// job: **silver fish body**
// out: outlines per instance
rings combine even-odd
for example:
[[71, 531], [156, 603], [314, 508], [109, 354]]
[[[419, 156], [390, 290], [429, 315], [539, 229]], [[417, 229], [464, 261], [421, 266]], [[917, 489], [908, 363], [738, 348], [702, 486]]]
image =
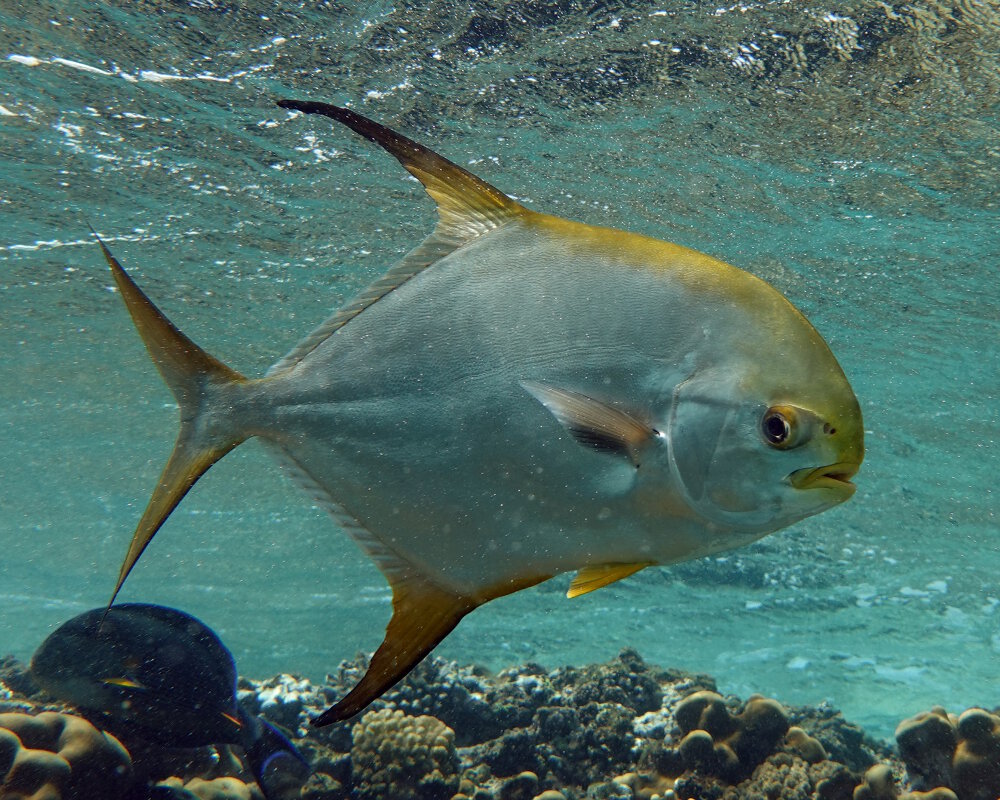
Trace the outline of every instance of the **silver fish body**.
[[258, 436], [373, 558], [394, 588], [394, 615], [367, 674], [347, 697], [315, 721], [320, 725], [356, 714], [409, 670], [474, 607], [562, 572], [578, 569], [569, 596], [590, 592], [652, 564], [669, 564], [741, 545], [850, 498], [853, 477], [864, 455], [859, 402], [830, 349], [806, 319], [777, 291], [756, 277], [703, 254], [667, 242], [529, 211], [484, 182], [431, 151], [351, 111], [318, 103], [281, 100], [283, 107], [332, 117], [385, 148], [422, 182], [439, 207], [436, 231], [379, 282], [316, 330], [260, 380], [249, 380], [216, 361], [170, 324], [101, 245], [134, 321], [181, 408], [181, 431], [174, 451], [132, 540], [115, 593], [173, 507], [210, 465], [249, 436]]
[[[765, 448], [754, 424], [766, 408], [784, 398], [778, 385], [748, 403], [733, 387], [754, 379], [760, 357], [788, 363], [789, 336], [806, 339], [811, 364], [788, 366], [814, 368], [817, 352], [837, 368], [817, 336], [774, 290], [742, 273], [760, 296], [752, 309], [717, 293], [686, 285], [674, 274], [685, 261], [703, 258], [678, 247], [664, 266], [637, 263], [626, 254], [574, 253], [574, 242], [535, 225], [514, 224], [483, 236], [409, 280], [325, 340], [292, 369], [273, 378], [252, 405], [266, 410], [259, 422], [309, 477], [334, 501], [406, 561], [455, 591], [472, 592], [525, 577], [526, 563], [542, 577], [592, 564], [644, 561], [670, 563], [737, 546], [838, 502], [840, 497], [817, 490], [800, 499], [758, 469], [753, 454]], [[640, 463], [581, 445], [526, 388], [529, 381], [565, 389], [605, 402], [649, 423], [660, 434], [647, 444]], [[726, 485], [741, 486], [749, 499], [733, 508], [698, 494], [683, 478], [725, 453]], [[733, 446], [716, 435], [748, 413], [745, 457], [733, 462]], [[718, 390], [715, 403], [686, 400], [689, 386], [706, 383]], [[786, 473], [817, 463], [811, 453], [801, 462], [783, 453]], [[761, 318], [765, 302], [777, 313]]]

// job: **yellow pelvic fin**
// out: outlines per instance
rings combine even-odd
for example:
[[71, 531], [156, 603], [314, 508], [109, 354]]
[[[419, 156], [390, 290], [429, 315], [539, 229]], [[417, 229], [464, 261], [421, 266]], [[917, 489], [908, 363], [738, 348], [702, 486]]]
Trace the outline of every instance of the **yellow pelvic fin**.
[[[96, 233], [92, 230], [111, 269], [115, 281], [134, 323], [159, 371], [179, 403], [181, 415], [180, 430], [172, 453], [135, 531], [108, 606], [112, 605], [126, 578], [155, 534], [175, 507], [205, 471], [248, 436], [237, 427], [219, 424], [226, 416], [223, 409], [211, 402], [218, 387], [245, 382], [245, 378], [204, 351], [171, 323], [132, 280]], [[210, 426], [203, 422], [210, 413], [214, 423]]]
[[336, 704], [311, 721], [312, 726], [321, 727], [350, 718], [361, 711], [405, 676], [449, 633], [453, 630], [461, 619], [479, 604], [475, 599], [464, 597], [440, 588], [423, 578], [411, 576], [397, 579], [393, 584], [393, 615], [387, 627], [384, 640], [373, 656], [367, 671], [359, 683]]
[[579, 570], [572, 582], [567, 592], [567, 598], [574, 598], [588, 593], [625, 578], [651, 565], [654, 562], [644, 562], [640, 563], [609, 564], [585, 567]]
[[520, 384], [544, 406], [580, 444], [602, 451], [621, 454], [629, 458], [637, 468], [640, 464], [641, 449], [657, 435], [657, 431], [645, 422], [613, 406], [580, 393], [533, 381], [524, 381]]

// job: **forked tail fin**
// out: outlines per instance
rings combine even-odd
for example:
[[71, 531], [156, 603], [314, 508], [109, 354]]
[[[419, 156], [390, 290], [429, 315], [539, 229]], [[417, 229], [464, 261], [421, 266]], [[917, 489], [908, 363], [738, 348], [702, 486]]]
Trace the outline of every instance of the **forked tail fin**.
[[111, 269], [115, 281], [135, 325], [160, 373], [177, 400], [181, 413], [180, 429], [173, 451], [135, 531], [108, 606], [112, 605], [126, 578], [153, 537], [176, 506], [195, 483], [211, 466], [248, 437], [247, 433], [226, 422], [227, 417], [217, 399], [223, 387], [246, 382], [246, 378], [208, 354], [173, 325], [133, 281], [97, 234], [92, 230]]

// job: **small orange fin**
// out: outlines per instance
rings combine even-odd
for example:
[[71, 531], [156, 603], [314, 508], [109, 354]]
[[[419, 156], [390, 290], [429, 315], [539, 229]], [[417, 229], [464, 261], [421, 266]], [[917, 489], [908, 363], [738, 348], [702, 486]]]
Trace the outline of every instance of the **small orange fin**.
[[350, 718], [361, 711], [404, 677], [449, 633], [453, 630], [462, 618], [480, 604], [476, 600], [458, 595], [440, 588], [423, 578], [411, 576], [397, 579], [393, 585], [393, 615], [388, 625], [383, 643], [374, 654], [364, 678], [342, 699], [310, 722], [314, 727], [321, 727]]
[[[173, 451], [135, 531], [108, 606], [112, 605], [126, 578], [155, 534], [172, 511], [199, 478], [217, 461], [246, 438], [246, 434], [228, 420], [225, 403], [213, 402], [219, 387], [246, 382], [244, 377], [207, 353], [179, 330], [150, 300], [125, 271], [98, 235], [91, 229], [111, 269], [115, 281], [134, 323], [159, 371], [179, 403], [181, 415], [180, 431]], [[210, 415], [213, 424], [203, 424]]]
[[588, 593], [625, 578], [651, 565], [654, 562], [643, 562], [641, 563], [608, 564], [584, 567], [578, 571], [567, 592], [567, 598], [574, 598]]

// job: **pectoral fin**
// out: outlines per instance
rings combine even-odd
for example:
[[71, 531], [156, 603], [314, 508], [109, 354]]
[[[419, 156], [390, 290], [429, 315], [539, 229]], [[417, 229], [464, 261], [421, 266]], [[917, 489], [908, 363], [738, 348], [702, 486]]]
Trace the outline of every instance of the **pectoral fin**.
[[418, 576], [411, 576], [393, 581], [393, 615], [388, 625], [384, 640], [372, 658], [367, 672], [358, 684], [339, 702], [311, 721], [312, 726], [321, 727], [350, 718], [361, 711], [409, 673], [458, 623], [462, 618], [479, 604], [476, 600], [451, 593]]
[[651, 565], [653, 562], [610, 564], [591, 566], [580, 569], [571, 583], [566, 596], [570, 599], [583, 595], [627, 577]]
[[524, 381], [520, 384], [551, 412], [556, 419], [583, 445], [602, 451], [624, 455], [638, 468], [640, 462], [639, 455], [643, 447], [659, 434], [656, 429], [633, 416], [613, 406], [580, 393], [533, 381]]

